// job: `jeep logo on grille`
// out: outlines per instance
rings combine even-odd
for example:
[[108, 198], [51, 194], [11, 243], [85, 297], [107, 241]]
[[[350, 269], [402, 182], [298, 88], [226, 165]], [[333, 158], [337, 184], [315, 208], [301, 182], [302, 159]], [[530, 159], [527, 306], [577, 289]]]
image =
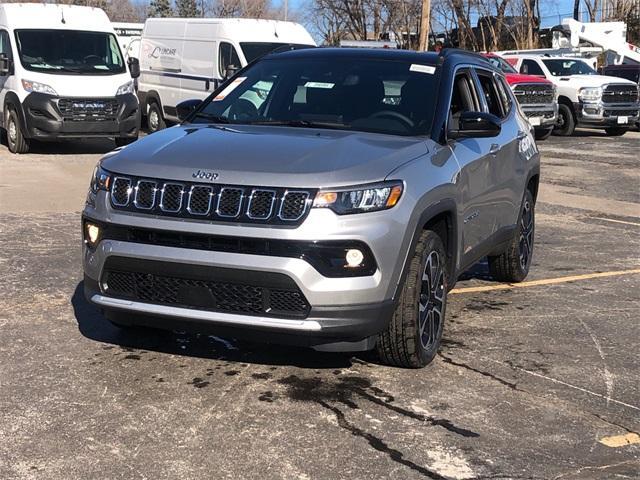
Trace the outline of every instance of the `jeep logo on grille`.
[[214, 181], [219, 177], [219, 174], [214, 172], [209, 172], [201, 170], [196, 171], [192, 173], [192, 178]]

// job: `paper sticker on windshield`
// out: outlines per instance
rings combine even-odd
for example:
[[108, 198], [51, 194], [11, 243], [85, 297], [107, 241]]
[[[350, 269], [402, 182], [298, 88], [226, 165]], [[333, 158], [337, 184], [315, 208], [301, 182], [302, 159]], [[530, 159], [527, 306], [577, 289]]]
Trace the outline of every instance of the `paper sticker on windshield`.
[[410, 67], [410, 71], [415, 72], [417, 72], [429, 74], [433, 74], [435, 71], [435, 67], [433, 66], [417, 64], [412, 64]]
[[333, 89], [332, 88], [336, 85], [333, 83], [321, 82], [317, 82], [309, 81], [304, 86], [308, 88]]
[[213, 99], [213, 101], [219, 101], [223, 100], [227, 96], [244, 81], [248, 77], [239, 77], [235, 79], [228, 85], [228, 86]]

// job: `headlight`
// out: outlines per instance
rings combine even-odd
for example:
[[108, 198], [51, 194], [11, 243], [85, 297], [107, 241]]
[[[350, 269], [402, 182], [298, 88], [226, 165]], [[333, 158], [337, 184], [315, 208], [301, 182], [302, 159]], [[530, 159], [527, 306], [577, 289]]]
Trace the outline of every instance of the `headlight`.
[[391, 208], [397, 204], [403, 192], [403, 184], [398, 181], [391, 181], [377, 184], [343, 189], [327, 190], [322, 190], [318, 192], [313, 203], [313, 207], [318, 208], [329, 208], [339, 215], [377, 211]]
[[134, 92], [134, 85], [133, 81], [128, 81], [128, 82], [122, 85], [117, 89], [116, 96], [128, 94]]
[[101, 166], [99, 162], [95, 168], [93, 174], [90, 185], [90, 189], [92, 193], [96, 193], [100, 190], [108, 191], [110, 187], [111, 181], [111, 174], [105, 170]]
[[57, 92], [53, 88], [48, 85], [24, 79], [22, 79], [22, 85], [25, 91], [29, 92], [42, 93], [53, 95], [57, 96]]
[[587, 102], [595, 102], [600, 100], [602, 96], [602, 87], [584, 87], [586, 88], [581, 88], [579, 92], [579, 96], [580, 100]]

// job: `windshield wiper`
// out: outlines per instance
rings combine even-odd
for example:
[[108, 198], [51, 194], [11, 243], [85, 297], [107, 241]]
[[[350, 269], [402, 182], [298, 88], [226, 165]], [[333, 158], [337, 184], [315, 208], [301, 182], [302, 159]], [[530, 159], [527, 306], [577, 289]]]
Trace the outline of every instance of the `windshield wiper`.
[[202, 118], [210, 121], [216, 123], [229, 124], [231, 123], [229, 119], [225, 117], [215, 115], [204, 112], [197, 112], [194, 118]]
[[260, 121], [246, 122], [251, 125], [265, 125], [284, 126], [308, 128], [316, 128], [339, 129], [350, 129], [350, 125], [337, 122], [325, 122], [302, 120], [264, 120]]

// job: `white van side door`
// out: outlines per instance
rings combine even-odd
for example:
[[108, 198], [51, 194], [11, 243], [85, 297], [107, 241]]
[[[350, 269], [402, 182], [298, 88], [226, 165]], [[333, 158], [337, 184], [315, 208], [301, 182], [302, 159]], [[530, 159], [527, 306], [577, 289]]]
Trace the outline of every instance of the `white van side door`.
[[216, 55], [218, 44], [216, 37], [218, 25], [210, 23], [191, 23], [187, 22], [183, 47], [182, 62], [180, 101], [195, 99], [204, 99], [216, 88], [219, 82], [219, 78], [216, 74]]

